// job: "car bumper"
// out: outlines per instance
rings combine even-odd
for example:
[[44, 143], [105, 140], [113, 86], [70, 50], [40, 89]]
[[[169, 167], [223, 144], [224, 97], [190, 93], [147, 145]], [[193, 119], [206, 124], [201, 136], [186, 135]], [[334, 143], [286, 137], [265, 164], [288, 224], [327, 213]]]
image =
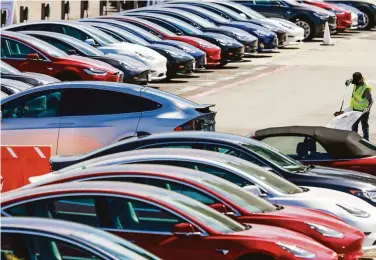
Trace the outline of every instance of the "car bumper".
[[288, 35], [288, 42], [289, 44], [293, 44], [298, 42], [302, 42], [304, 39], [304, 29], [299, 27], [299, 28], [294, 29], [294, 30], [289, 32]]
[[261, 38], [261, 40], [259, 40], [259, 46], [258, 51], [260, 52], [271, 51], [277, 48], [278, 46], [278, 38], [276, 37], [264, 37], [266, 38]]
[[166, 61], [162, 61], [152, 64], [148, 65], [151, 69], [151, 71], [149, 80], [152, 81], [157, 81], [165, 79], [167, 75], [167, 62]]
[[128, 75], [124, 77], [123, 82], [126, 83], [133, 83], [138, 84], [136, 83], [145, 84], [149, 81], [149, 76], [151, 72], [150, 70], [147, 70], [140, 73], [132, 75]]
[[244, 54], [244, 47], [238, 47], [234, 48], [227, 48], [226, 50], [222, 50], [222, 58], [221, 60], [222, 62], [225, 61], [229, 62], [234, 61], [239, 61], [243, 58]]
[[352, 25], [352, 21], [350, 20], [341, 20], [337, 19], [337, 29], [343, 30], [351, 27]]
[[207, 54], [207, 65], [211, 65], [209, 66], [215, 65], [219, 65], [221, 60], [221, 49], [217, 48], [219, 49], [212, 51], [208, 51]]
[[277, 33], [278, 43], [278, 47], [283, 47], [287, 45], [288, 45], [288, 38], [287, 33]]
[[184, 74], [188, 74], [193, 72], [195, 68], [196, 65], [195, 64], [196, 61], [194, 59], [190, 59], [192, 60], [184, 61], [174, 64], [169, 64], [168, 67], [168, 73], [169, 75]]
[[199, 70], [204, 69], [207, 64], [207, 60], [206, 55], [204, 55], [198, 58], [196, 58], [195, 69], [195, 70]]
[[244, 41], [240, 42], [244, 45], [244, 52], [247, 53], [253, 53], [257, 51], [258, 45], [258, 40], [253, 40], [255, 41]]
[[325, 25], [326, 22], [328, 22], [330, 33], [335, 33], [337, 30], [337, 19], [334, 15], [333, 17], [328, 17], [330, 18], [326, 21], [322, 21], [322, 23], [316, 25], [315, 32], [316, 30], [316, 37], [320, 37], [324, 35]]

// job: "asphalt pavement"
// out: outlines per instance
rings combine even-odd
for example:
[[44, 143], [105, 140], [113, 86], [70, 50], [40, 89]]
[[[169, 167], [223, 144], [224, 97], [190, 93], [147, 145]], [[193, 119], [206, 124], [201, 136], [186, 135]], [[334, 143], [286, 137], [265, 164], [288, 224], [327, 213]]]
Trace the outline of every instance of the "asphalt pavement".
[[[170, 83], [151, 84], [164, 90], [186, 97], [199, 103], [205, 103], [216, 104], [217, 116], [217, 131], [234, 133], [244, 135], [265, 127], [293, 125], [326, 125], [333, 117], [333, 113], [339, 110], [344, 92], [346, 79], [351, 78], [353, 72], [358, 71], [362, 72], [368, 82], [374, 89], [373, 94], [376, 99], [376, 31], [361, 32], [355, 31], [332, 36], [334, 46], [320, 46], [321, 39], [279, 50], [273, 53], [255, 55], [243, 62], [230, 64], [220, 70], [207, 70], [187, 78], [181, 78], [174, 80]], [[370, 126], [371, 140], [376, 141], [376, 106], [370, 115]], [[351, 93], [349, 90], [347, 99], [344, 103], [348, 106]], [[199, 79], [196, 75], [200, 75]]]

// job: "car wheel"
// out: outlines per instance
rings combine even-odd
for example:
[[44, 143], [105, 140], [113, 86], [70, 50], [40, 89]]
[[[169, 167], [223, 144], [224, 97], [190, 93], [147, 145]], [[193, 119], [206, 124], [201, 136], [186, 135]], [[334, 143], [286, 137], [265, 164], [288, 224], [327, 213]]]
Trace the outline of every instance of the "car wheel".
[[304, 41], [311, 40], [313, 39], [315, 34], [314, 29], [314, 28], [311, 22], [306, 19], [303, 18], [299, 19], [299, 18], [294, 21], [294, 22], [296, 25], [304, 29]]
[[375, 25], [374, 18], [372, 13], [366, 9], [359, 9], [364, 13], [364, 17], [365, 21], [364, 25], [360, 26], [359, 27], [364, 30], [368, 30], [372, 29]]
[[81, 78], [76, 74], [72, 72], [66, 72], [62, 73], [56, 76], [56, 78], [62, 81], [74, 81], [81, 80]]

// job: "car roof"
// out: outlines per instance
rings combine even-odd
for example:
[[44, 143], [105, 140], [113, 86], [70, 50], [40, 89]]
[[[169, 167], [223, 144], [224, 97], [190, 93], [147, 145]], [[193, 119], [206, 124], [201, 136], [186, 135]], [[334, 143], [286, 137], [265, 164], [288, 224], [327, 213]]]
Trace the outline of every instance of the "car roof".
[[16, 79], [13, 79], [1, 78], [1, 85], [12, 87], [19, 89], [21, 91], [34, 87], [32, 85], [25, 83]]
[[305, 135], [313, 137], [330, 153], [333, 158], [341, 158], [364, 157], [372, 156], [376, 155], [376, 151], [358, 142], [363, 138], [355, 132], [351, 131], [342, 130], [329, 128], [320, 126], [286, 126], [284, 127], [277, 127], [262, 129], [255, 132], [256, 139], [263, 138], [270, 136], [281, 135]]
[[74, 27], [78, 27], [82, 24], [77, 21], [76, 21], [68, 20], [70, 21], [64, 20], [44, 20], [40, 21], [36, 21], [24, 23], [15, 24], [4, 27], [3, 30], [9, 32], [8, 29], [10, 29], [20, 27], [27, 25], [42, 24], [56, 24], [69, 25]]
[[127, 93], [138, 92], [142, 91], [146, 87], [138, 85], [129, 84], [116, 82], [98, 81], [76, 81], [74, 82], [59, 82], [32, 88], [13, 95], [5, 99], [1, 100], [2, 104], [7, 101], [27, 94], [40, 91], [53, 89], [70, 88], [80, 88], [85, 87], [83, 88], [98, 89], [108, 89], [114, 91], [122, 92]]

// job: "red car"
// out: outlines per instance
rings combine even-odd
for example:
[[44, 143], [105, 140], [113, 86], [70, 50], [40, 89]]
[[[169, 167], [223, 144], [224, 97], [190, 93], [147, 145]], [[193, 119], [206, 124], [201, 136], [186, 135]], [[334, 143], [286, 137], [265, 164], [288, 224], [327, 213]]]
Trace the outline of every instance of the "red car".
[[49, 44], [34, 37], [19, 33], [7, 31], [1, 31], [1, 60], [22, 71], [42, 73], [63, 80], [105, 81], [122, 82], [123, 78], [123, 73], [119, 70], [103, 62], [79, 56], [69, 55]]
[[338, 259], [337, 254], [331, 250], [308, 237], [296, 232], [276, 227], [254, 224], [243, 225], [199, 202], [183, 195], [164, 189], [157, 188], [152, 186], [130, 183], [102, 182], [84, 182], [52, 185], [30, 189], [15, 190], [2, 195], [1, 200], [2, 214], [8, 216], [33, 216], [62, 219], [98, 227], [131, 241], [165, 260], [187, 259], [204, 260], [212, 259], [221, 260], [229, 259], [244, 260], [291, 260], [306, 259], [327, 260]]
[[[376, 176], [376, 145], [364, 139], [355, 132], [328, 128], [317, 126], [288, 126], [284, 127], [275, 127], [264, 129], [260, 129], [249, 136], [276, 148], [285, 154], [304, 163], [358, 171], [367, 173]], [[370, 182], [373, 181], [365, 175], [360, 175], [353, 172], [352, 174], [360, 180]], [[373, 196], [376, 198], [376, 194]]]
[[56, 174], [41, 181], [24, 187], [23, 189], [33, 188], [53, 184], [75, 181], [92, 181], [90, 180], [132, 182], [160, 187], [177, 192], [202, 202], [242, 223], [253, 223], [281, 227], [301, 233], [312, 238], [338, 253], [345, 260], [355, 260], [362, 256], [363, 233], [332, 216], [318, 211], [297, 207], [276, 206], [225, 180], [210, 174], [185, 168], [156, 165], [122, 165], [120, 166], [109, 166], [71, 172], [63, 174]]
[[332, 4], [317, 0], [299, 0], [299, 2], [301, 2], [322, 8], [335, 13], [337, 18], [337, 30], [344, 30], [351, 27], [352, 23], [352, 17], [351, 13], [346, 10]]
[[160, 38], [164, 40], [174, 40], [184, 42], [192, 45], [200, 49], [206, 53], [207, 59], [207, 65], [212, 66], [220, 64], [221, 56], [221, 49], [217, 46], [205, 40], [196, 37], [188, 36], [177, 35], [174, 33], [154, 23], [138, 18], [134, 17], [114, 16], [102, 16], [96, 18], [104, 19], [108, 19], [127, 22], [127, 23], [131, 23], [144, 29], [156, 35]]

